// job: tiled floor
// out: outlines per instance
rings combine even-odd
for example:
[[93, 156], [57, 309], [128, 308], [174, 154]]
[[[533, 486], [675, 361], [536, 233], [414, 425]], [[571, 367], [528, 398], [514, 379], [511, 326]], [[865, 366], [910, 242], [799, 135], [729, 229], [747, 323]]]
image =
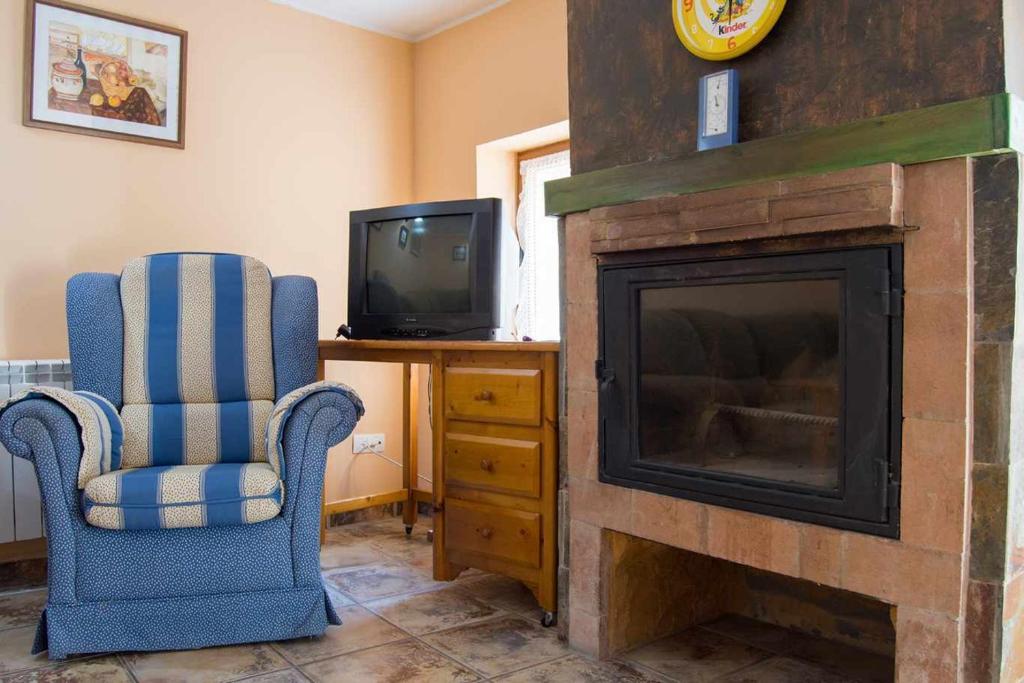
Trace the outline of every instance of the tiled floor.
[[[846, 680], [879, 681], [877, 663], [859, 653], [838, 657], [831, 646], [826, 650], [833, 664], [823, 665], [820, 642], [748, 620], [729, 618], [637, 649], [617, 662], [595, 662], [574, 653], [556, 637], [556, 631], [539, 626], [541, 611], [529, 591], [512, 580], [471, 570], [452, 583], [435, 582], [430, 577], [431, 547], [421, 524], [408, 539], [399, 520], [388, 519], [332, 529], [321, 556], [325, 581], [344, 622], [321, 638], [183, 652], [133, 653], [94, 657], [57, 664], [27, 654], [46, 590], [0, 594], [0, 681], [113, 681], [210, 683], [243, 680], [253, 683], [284, 683], [318, 681], [501, 681], [505, 683], [544, 683], [566, 681], [646, 683], [672, 681], [774, 682], [791, 681], [833, 683]], [[838, 671], [857, 674], [855, 679], [841, 676]]]

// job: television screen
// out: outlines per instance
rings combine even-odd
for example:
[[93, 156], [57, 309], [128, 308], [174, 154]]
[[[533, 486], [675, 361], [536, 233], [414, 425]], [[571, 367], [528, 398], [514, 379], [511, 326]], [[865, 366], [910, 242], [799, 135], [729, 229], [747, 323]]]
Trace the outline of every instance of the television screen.
[[366, 313], [373, 315], [387, 315], [454, 314], [471, 312], [472, 254], [474, 214], [456, 214], [377, 221], [368, 223], [366, 249]]

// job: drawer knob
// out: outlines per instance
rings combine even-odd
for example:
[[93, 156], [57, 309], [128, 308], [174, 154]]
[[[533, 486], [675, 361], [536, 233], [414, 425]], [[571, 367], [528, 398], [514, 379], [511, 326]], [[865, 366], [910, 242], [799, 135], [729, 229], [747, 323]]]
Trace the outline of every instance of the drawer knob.
[[483, 390], [474, 395], [473, 400], [481, 402], [491, 402], [494, 397], [493, 393], [489, 390]]
[[494, 472], [494, 465], [492, 461], [487, 459], [480, 460], [480, 468], [487, 472]]
[[489, 539], [493, 536], [493, 531], [490, 527], [477, 528], [478, 533], [485, 539]]

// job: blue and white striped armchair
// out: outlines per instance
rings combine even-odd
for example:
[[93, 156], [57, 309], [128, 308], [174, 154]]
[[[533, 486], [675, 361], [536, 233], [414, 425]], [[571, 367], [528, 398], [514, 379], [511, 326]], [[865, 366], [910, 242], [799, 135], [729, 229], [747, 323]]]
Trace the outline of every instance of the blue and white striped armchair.
[[364, 409], [357, 395], [344, 385], [316, 381], [318, 324], [316, 282], [300, 276], [273, 277], [255, 258], [225, 254], [172, 253], [135, 259], [118, 275], [88, 273], [72, 277], [67, 286], [67, 316], [75, 392], [40, 388], [11, 399], [0, 411], [0, 440], [15, 455], [34, 461], [44, 503], [49, 559], [49, 596], [37, 630], [34, 653], [48, 649], [50, 658], [105, 651], [180, 649], [318, 635], [339, 621], [324, 591], [319, 571], [320, 506], [327, 449], [350, 434]]

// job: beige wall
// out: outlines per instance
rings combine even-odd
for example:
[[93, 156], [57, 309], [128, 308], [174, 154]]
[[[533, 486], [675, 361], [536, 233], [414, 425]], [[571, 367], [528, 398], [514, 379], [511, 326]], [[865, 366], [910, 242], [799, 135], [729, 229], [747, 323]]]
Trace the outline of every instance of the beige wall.
[[[417, 202], [496, 196], [503, 199], [503, 220], [511, 220], [511, 199], [515, 193], [514, 151], [566, 138], [568, 113], [567, 48], [567, 9], [565, 0], [516, 0], [414, 45], [415, 116], [414, 121], [414, 191]], [[432, 479], [430, 429], [418, 431], [420, 472]], [[427, 404], [427, 369], [420, 368], [420, 412]], [[429, 483], [420, 478], [418, 487], [429, 488]], [[544, 128], [538, 135], [529, 133]]]
[[[319, 283], [321, 336], [331, 336], [346, 312], [347, 217], [349, 210], [412, 200], [412, 45], [266, 2], [247, 0], [188, 1], [108, 0], [92, 3], [113, 11], [187, 29], [189, 35], [186, 150], [179, 150], [27, 128], [21, 125], [24, 1], [0, 1], [0, 275], [0, 358], [65, 357], [64, 282], [70, 275], [83, 270], [118, 272], [125, 260], [140, 254], [172, 250], [230, 251], [250, 254], [264, 260], [275, 274], [298, 273], [314, 276]], [[400, 447], [400, 413], [384, 409], [401, 400], [398, 368], [346, 367], [344, 377], [364, 395], [370, 410], [359, 430], [387, 432], [390, 452]], [[370, 455], [353, 457], [346, 443], [332, 455], [328, 497], [345, 497], [360, 488], [401, 486], [399, 469]], [[382, 371], [393, 380], [380, 382]]]
[[[186, 150], [178, 150], [26, 128], [21, 125], [23, 1], [1, 0], [0, 11], [0, 359], [62, 357], [67, 353], [63, 306], [65, 279], [83, 270], [116, 272], [131, 256], [173, 249], [248, 253], [265, 261], [275, 274], [303, 273], [318, 279], [322, 336], [330, 336], [346, 314], [347, 215], [350, 210], [413, 201], [476, 196], [476, 148], [479, 144], [567, 119], [566, 10], [565, 0], [517, 0], [419, 43], [409, 44], [267, 2], [248, 0], [107, 0], [91, 2], [105, 9], [186, 29], [189, 33]], [[330, 374], [357, 387], [369, 409], [358, 431], [386, 433], [386, 456], [401, 460], [400, 368], [392, 365], [331, 364]], [[401, 487], [400, 469], [372, 455], [352, 456], [348, 441], [331, 452], [326, 495], [332, 501]], [[421, 449], [424, 474], [430, 477], [429, 448]], [[421, 430], [420, 443], [429, 447], [429, 430]]]
[[414, 126], [414, 190], [418, 201], [444, 200], [476, 196], [476, 146], [488, 142], [563, 121], [568, 118], [567, 43], [566, 0], [517, 0], [414, 45], [415, 120]]

